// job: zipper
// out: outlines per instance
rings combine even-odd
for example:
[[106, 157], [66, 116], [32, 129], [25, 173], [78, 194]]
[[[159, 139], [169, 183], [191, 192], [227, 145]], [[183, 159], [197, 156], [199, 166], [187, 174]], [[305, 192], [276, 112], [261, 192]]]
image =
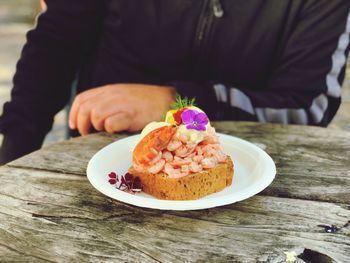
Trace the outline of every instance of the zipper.
[[213, 13], [215, 17], [220, 18], [223, 16], [224, 12], [222, 6], [220, 2], [220, 0], [212, 0], [212, 3]]
[[220, 0], [204, 0], [201, 12], [199, 18], [196, 33], [194, 44], [194, 49], [193, 49], [195, 64], [195, 72], [199, 72], [199, 67], [202, 62], [200, 58], [203, 57], [206, 49], [205, 47], [209, 44], [207, 40], [210, 40], [210, 36], [212, 31], [212, 27], [216, 19], [222, 18], [224, 14], [224, 11], [220, 2]]
[[198, 50], [202, 42], [208, 26], [209, 15], [208, 12], [208, 6], [210, 1], [208, 0], [204, 0], [203, 3], [202, 9], [200, 14], [196, 32], [195, 40], [194, 44], [194, 48], [197, 50]]

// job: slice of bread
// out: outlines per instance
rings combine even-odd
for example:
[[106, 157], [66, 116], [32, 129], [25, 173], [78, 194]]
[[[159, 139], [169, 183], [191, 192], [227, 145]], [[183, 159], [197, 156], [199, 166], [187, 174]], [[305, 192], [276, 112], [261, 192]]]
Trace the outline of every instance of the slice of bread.
[[234, 166], [231, 159], [228, 155], [226, 161], [227, 162], [219, 164], [213, 168], [179, 178], [169, 178], [167, 174], [163, 173], [154, 174], [136, 171], [133, 167], [129, 168], [129, 173], [140, 178], [144, 193], [145, 192], [160, 199], [171, 200], [192, 200], [200, 198], [209, 194], [221, 191], [227, 186], [231, 186], [234, 172]]

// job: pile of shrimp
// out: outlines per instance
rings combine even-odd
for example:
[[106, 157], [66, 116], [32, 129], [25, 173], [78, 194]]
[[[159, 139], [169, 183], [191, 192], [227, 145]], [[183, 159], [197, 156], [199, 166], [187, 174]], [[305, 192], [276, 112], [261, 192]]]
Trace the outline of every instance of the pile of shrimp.
[[[168, 132], [169, 136], [163, 136], [163, 143], [159, 142], [161, 136], [156, 136], [150, 132], [141, 144], [147, 145], [147, 147], [143, 147], [143, 151], [148, 150], [147, 159], [143, 159], [142, 162], [138, 161], [134, 158], [133, 163], [135, 170], [156, 174], [162, 172], [166, 173], [171, 178], [178, 178], [203, 171], [203, 170], [212, 168], [218, 164], [226, 161], [226, 156], [223, 152], [222, 146], [219, 143], [218, 138], [213, 127], [207, 127], [207, 133], [203, 140], [197, 143], [194, 143], [189, 140], [186, 135], [175, 132], [172, 130], [170, 133], [170, 128], [164, 129], [163, 135]], [[141, 154], [140, 151], [134, 150], [134, 155]]]

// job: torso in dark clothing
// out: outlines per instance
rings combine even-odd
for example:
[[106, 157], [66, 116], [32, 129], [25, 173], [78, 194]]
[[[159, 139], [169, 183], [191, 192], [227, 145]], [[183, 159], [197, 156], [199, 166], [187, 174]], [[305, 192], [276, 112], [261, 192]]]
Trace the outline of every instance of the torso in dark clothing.
[[174, 81], [209, 81], [228, 82], [235, 86], [256, 89], [264, 87], [269, 78], [274, 61], [283, 47], [283, 37], [292, 27], [302, 1], [284, 1], [276, 0], [264, 1], [258, 0], [220, 1], [223, 12], [222, 17], [216, 17], [214, 11], [214, 1], [149, 1], [127, 0], [108, 0], [106, 4], [106, 11], [95, 56], [92, 61], [93, 67], [89, 73], [90, 83], [84, 85], [99, 86], [111, 83], [135, 83], [133, 82], [164, 84]]

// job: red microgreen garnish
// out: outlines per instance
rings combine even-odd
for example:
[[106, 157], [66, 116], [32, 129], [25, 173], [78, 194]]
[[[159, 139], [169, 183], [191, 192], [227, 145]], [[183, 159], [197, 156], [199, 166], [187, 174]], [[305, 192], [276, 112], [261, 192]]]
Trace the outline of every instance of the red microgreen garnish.
[[108, 176], [110, 179], [108, 180], [110, 184], [114, 185], [115, 184], [118, 182], [119, 182], [119, 178], [117, 176], [115, 172], [112, 172], [108, 174]]
[[122, 176], [118, 176], [115, 172], [112, 172], [108, 174], [109, 179], [108, 181], [111, 185], [115, 185], [116, 189], [131, 193], [141, 192], [142, 191], [142, 187], [140, 178], [129, 173], [126, 173], [126, 174]]

